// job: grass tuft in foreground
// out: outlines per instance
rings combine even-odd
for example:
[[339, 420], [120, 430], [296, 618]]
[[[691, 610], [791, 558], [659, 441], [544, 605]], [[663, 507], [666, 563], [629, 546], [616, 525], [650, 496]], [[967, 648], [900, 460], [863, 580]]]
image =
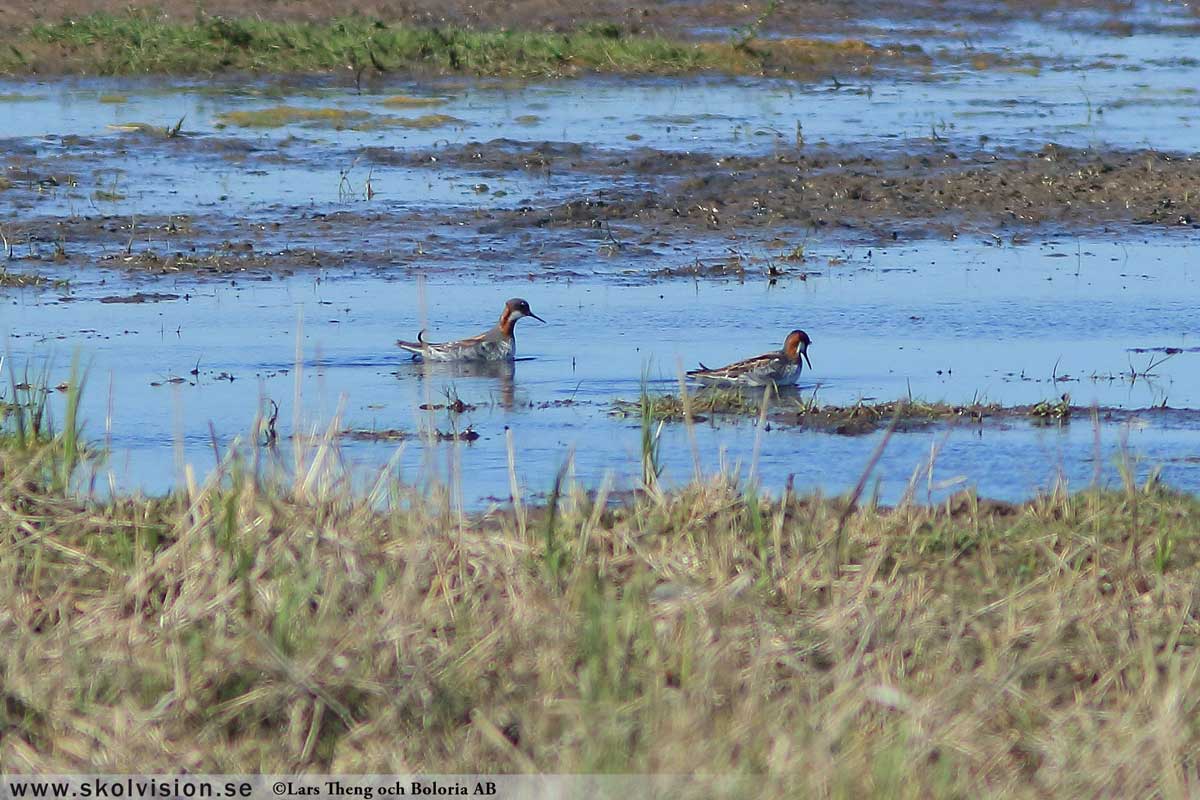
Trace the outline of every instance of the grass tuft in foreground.
[[1018, 506], [964, 494], [936, 507], [849, 508], [838, 498], [763, 495], [728, 476], [611, 501], [557, 478], [547, 505], [464, 517], [439, 489], [424, 493], [386, 477], [357, 493], [330, 437], [286, 473], [256, 465], [261, 455], [230, 453], [217, 472], [164, 498], [89, 498], [66, 493], [61, 477], [78, 459], [78, 445], [42, 429], [38, 435], [0, 439], [0, 702], [4, 731], [0, 761], [17, 772], [131, 771], [638, 772], [751, 775], [760, 796], [936, 797], [1186, 796], [1195, 790], [1195, 753], [1200, 751], [1200, 622], [1194, 592], [1200, 557], [1200, 502], [1150, 483], [1117, 491], [1052, 494]]

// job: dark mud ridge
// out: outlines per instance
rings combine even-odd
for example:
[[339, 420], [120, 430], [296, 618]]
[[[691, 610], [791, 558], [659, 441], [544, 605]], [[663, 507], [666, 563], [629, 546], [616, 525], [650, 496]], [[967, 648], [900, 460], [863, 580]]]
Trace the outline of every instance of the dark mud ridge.
[[960, 226], [1095, 228], [1124, 225], [1200, 226], [1200, 157], [1151, 151], [1082, 150], [1048, 145], [1034, 152], [976, 151], [965, 153], [925, 144], [915, 144], [911, 152], [879, 154], [840, 152], [821, 147], [792, 149], [758, 157], [643, 151], [621, 154], [569, 144], [523, 145], [506, 141], [462, 147], [439, 154], [439, 165], [491, 170], [520, 169], [602, 172], [643, 177], [650, 187], [597, 192], [545, 208], [525, 207], [495, 212], [483, 232], [497, 232], [507, 226], [597, 226], [616, 222], [731, 229], [781, 224], [866, 230], [885, 238], [898, 229], [924, 235], [953, 235]]
[[[957, 424], [1003, 426], [1021, 423], [1036, 425], [1065, 425], [1075, 420], [1084, 424], [1128, 422], [1136, 418], [1151, 418], [1160, 424], [1190, 426], [1200, 421], [1200, 410], [1159, 406], [1141, 409], [1072, 405], [1068, 394], [1059, 398], [1033, 404], [1010, 406], [986, 403], [953, 404], [906, 400], [856, 404], [851, 406], [819, 405], [794, 396], [776, 397], [767, 407], [765, 419], [768, 431], [772, 426], [804, 428], [841, 435], [864, 435], [893, 426], [900, 431], [920, 430], [937, 425]], [[690, 397], [688, 411], [677, 395], [657, 395], [650, 398], [650, 412], [654, 419], [671, 422], [691, 421], [697, 423], [719, 420], [755, 420], [762, 414], [760, 390], [718, 390], [699, 391]], [[641, 401], [616, 400], [611, 413], [620, 417], [641, 418]]]

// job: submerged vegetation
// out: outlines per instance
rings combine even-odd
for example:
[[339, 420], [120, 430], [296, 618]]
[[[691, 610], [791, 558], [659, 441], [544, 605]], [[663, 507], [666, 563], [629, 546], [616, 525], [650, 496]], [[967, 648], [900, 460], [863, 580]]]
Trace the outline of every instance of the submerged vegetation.
[[727, 474], [667, 492], [654, 485], [618, 500], [606, 485], [591, 493], [558, 475], [546, 506], [514, 504], [469, 516], [444, 489], [405, 485], [385, 474], [363, 487], [338, 460], [335, 435], [299, 452], [286, 470], [264, 448], [232, 449], [207, 479], [185, 472], [178, 491], [161, 498], [70, 493], [66, 478], [88, 468], [69, 403], [65, 433], [49, 431], [35, 380], [25, 380], [0, 442], [0, 618], [4, 764], [18, 772], [130, 771], [511, 772], [697, 773], [753, 777], [762, 796], [944, 797], [981, 796], [1187, 796], [1200, 750], [1200, 623], [1194, 601], [1200, 503], [1151, 483], [1071, 495], [1059, 492], [1016, 506], [962, 494], [940, 505], [879, 508], [870, 499], [769, 496]]
[[252, 128], [267, 128], [294, 125], [363, 131], [390, 127], [424, 129], [447, 126], [466, 126], [466, 121], [444, 114], [426, 114], [415, 117], [402, 117], [372, 114], [366, 111], [335, 108], [310, 108], [281, 105], [263, 109], [233, 111], [217, 114], [218, 124]]
[[614, 403], [613, 413], [625, 416], [645, 416], [656, 421], [703, 421], [710, 417], [758, 417], [763, 414], [769, 422], [811, 427], [842, 434], [862, 434], [885, 428], [893, 421], [902, 427], [938, 422], [967, 421], [978, 424], [987, 419], [1029, 419], [1038, 423], [1068, 422], [1073, 409], [1066, 395], [1055, 401], [1044, 401], [1033, 405], [1007, 406], [975, 400], [964, 404], [956, 404], [910, 399], [880, 402], [861, 402], [844, 406], [818, 403], [815, 394], [806, 396], [791, 390], [781, 393], [775, 389], [706, 388], [683, 397], [675, 394], [643, 394], [638, 401], [619, 400]]
[[679, 73], [708, 70], [737, 74], [818, 74], [829, 68], [868, 67], [878, 61], [928, 63], [920, 48], [878, 48], [857, 40], [780, 39], [749, 42], [699, 42], [627, 33], [614, 24], [589, 25], [571, 33], [471, 29], [451, 27], [423, 28], [355, 16], [324, 22], [275, 22], [256, 19], [203, 18], [193, 22], [170, 21], [152, 14], [135, 12], [123, 15], [96, 14], [55, 22], [38, 23], [10, 38], [0, 55], [0, 73], [190, 74], [235, 71], [290, 73], [350, 70], [357, 74], [415, 70], [478, 75], [561, 76], [582, 72]]
[[439, 97], [418, 97], [403, 95], [393, 95], [381, 101], [383, 105], [395, 107], [426, 107], [443, 105], [449, 101], [445, 98]]

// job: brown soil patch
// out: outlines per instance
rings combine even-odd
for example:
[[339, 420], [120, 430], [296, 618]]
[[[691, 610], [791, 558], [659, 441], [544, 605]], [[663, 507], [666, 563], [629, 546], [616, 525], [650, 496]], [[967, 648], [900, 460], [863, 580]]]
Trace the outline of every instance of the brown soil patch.
[[657, 173], [673, 167], [682, 175], [660, 188], [581, 197], [546, 209], [521, 208], [498, 216], [516, 226], [582, 225], [597, 228], [607, 222], [634, 221], [653, 226], [687, 225], [716, 230], [787, 224], [825, 228], [860, 228], [886, 238], [898, 229], [953, 235], [961, 224], [1003, 228], [1063, 225], [1073, 229], [1125, 225], [1200, 226], [1200, 158], [1150, 151], [1091, 151], [1049, 145], [1035, 152], [978, 151], [961, 155], [950, 149], [916, 146], [916, 152], [877, 155], [816, 149], [794, 151], [761, 157], [665, 155], [660, 159], [643, 155], [613, 160], [610, 166], [632, 172]]

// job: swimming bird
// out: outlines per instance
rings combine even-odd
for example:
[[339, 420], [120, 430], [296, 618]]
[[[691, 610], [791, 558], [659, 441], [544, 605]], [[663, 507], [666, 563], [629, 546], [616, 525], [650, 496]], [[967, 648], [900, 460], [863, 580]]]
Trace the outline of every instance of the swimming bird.
[[802, 370], [801, 357], [812, 368], [806, 352], [812, 341], [803, 330], [796, 329], [787, 335], [782, 349], [743, 360], [715, 369], [710, 369], [701, 363], [700, 369], [687, 372], [687, 376], [694, 381], [707, 385], [742, 386], [764, 386], [770, 384], [782, 385], [794, 383]]
[[443, 343], [434, 343], [424, 340], [424, 329], [419, 333], [416, 342], [400, 340], [396, 342], [398, 347], [413, 354], [414, 359], [419, 358], [430, 361], [506, 361], [515, 359], [516, 349], [514, 331], [516, 321], [524, 317], [531, 317], [545, 323], [543, 319], [532, 312], [527, 300], [514, 297], [506, 302], [498, 323], [492, 329], [471, 338]]

